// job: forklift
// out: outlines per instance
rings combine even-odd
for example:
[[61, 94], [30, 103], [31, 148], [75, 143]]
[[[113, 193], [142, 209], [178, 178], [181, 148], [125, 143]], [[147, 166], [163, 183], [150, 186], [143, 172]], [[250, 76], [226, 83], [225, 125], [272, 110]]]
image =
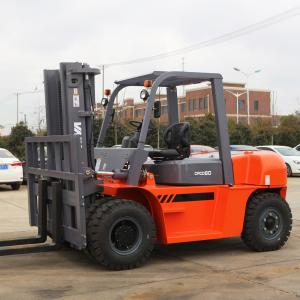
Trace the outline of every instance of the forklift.
[[[106, 110], [96, 145], [93, 145], [93, 121], [95, 114], [95, 77], [100, 71], [86, 64], [76, 63], [61, 63], [59, 70], [44, 70], [46, 112], [48, 136], [26, 138], [26, 148], [28, 183], [29, 217], [30, 226], [38, 226], [38, 236], [34, 238], [0, 241], [0, 247], [4, 247], [45, 242], [49, 236], [57, 250], [63, 243], [85, 252], [93, 261], [113, 270], [122, 270], [135, 268], [143, 264], [150, 256], [155, 244], [169, 244], [237, 237], [241, 237], [247, 246], [254, 251], [271, 251], [280, 249], [287, 241], [292, 228], [292, 213], [286, 200], [287, 182], [287, 173], [284, 161], [274, 153], [266, 151], [246, 151], [231, 156], [223, 90], [222, 75], [215, 73], [181, 72], [155, 72], [115, 82], [116, 86], [112, 93], [107, 89], [101, 103]], [[190, 123], [179, 121], [177, 87], [183, 85], [199, 84], [205, 82], [211, 83], [219, 153], [218, 159], [190, 155]], [[147, 104], [142, 122], [134, 120], [129, 122], [135, 129], [132, 135], [123, 137], [121, 148], [104, 146], [110, 122], [115, 114], [114, 104], [119, 92], [126, 87], [140, 87], [140, 98]], [[164, 133], [165, 149], [150, 149], [145, 146], [147, 136], [151, 130], [151, 117], [160, 118], [161, 104], [155, 99], [158, 88], [167, 88], [168, 126]]]

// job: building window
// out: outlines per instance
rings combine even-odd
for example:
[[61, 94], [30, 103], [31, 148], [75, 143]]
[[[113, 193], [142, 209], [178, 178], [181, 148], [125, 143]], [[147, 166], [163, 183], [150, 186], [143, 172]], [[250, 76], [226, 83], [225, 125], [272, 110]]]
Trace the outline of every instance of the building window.
[[135, 112], [136, 117], [139, 117], [140, 115], [141, 110], [137, 109]]
[[245, 109], [245, 100], [243, 100], [239, 99], [238, 102], [239, 111], [244, 111]]
[[203, 99], [201, 98], [199, 98], [199, 110], [202, 110], [203, 108]]
[[204, 109], [207, 109], [208, 107], [208, 98], [206, 95], [204, 98]]
[[161, 109], [162, 115], [163, 115], [167, 114], [167, 110], [168, 112], [167, 107], [168, 106], [162, 106]]
[[259, 102], [260, 101], [256, 100], [254, 102], [254, 111], [257, 112], [259, 111]]
[[189, 102], [189, 111], [193, 111], [193, 99], [190, 99]]
[[193, 99], [193, 111], [196, 111], [197, 109], [197, 100], [195, 99]]
[[186, 103], [182, 103], [181, 102], [180, 107], [181, 112], [185, 112], [186, 110]]

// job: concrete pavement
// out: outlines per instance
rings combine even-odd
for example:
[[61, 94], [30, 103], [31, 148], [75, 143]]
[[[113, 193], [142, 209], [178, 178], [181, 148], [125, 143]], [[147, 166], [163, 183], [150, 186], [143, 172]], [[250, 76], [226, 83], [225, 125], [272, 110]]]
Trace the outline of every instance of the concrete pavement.
[[[157, 247], [148, 263], [139, 269], [117, 272], [108, 271], [90, 262], [83, 253], [68, 248], [55, 252], [6, 256], [0, 256], [0, 299], [161, 299], [285, 299], [300, 299], [300, 178], [290, 178], [288, 186], [288, 199], [294, 215], [294, 224], [292, 234], [288, 243], [281, 251], [258, 253], [248, 250], [239, 239], [231, 239], [174, 245], [166, 247]], [[21, 191], [16, 192], [4, 187], [0, 189], [0, 238], [13, 236], [13, 232], [18, 231], [25, 235], [31, 234], [32, 230], [28, 225], [27, 202], [26, 188], [22, 187]]]

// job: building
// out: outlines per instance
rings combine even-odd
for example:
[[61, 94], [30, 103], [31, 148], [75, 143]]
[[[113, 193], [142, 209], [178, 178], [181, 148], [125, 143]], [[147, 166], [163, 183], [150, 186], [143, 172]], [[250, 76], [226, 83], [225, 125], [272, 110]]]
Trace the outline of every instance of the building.
[[[247, 90], [244, 83], [236, 83], [224, 82], [224, 98], [227, 116], [233, 119], [238, 123], [248, 123]], [[186, 91], [186, 104], [182, 111], [181, 119], [188, 117], [198, 117], [203, 116], [208, 113], [214, 113], [211, 85], [207, 85], [207, 86]], [[271, 90], [249, 89], [249, 118], [250, 124], [254, 123], [258, 119], [265, 119], [271, 121], [272, 118], [271, 113]]]
[[[179, 115], [180, 121], [184, 121], [186, 118], [195, 117], [201, 117], [209, 113], [214, 114], [214, 110], [211, 85], [209, 83], [208, 85], [191, 89], [186, 89], [184, 97], [179, 97]], [[236, 83], [224, 82], [224, 98], [227, 116], [232, 119], [237, 123], [241, 123], [248, 124], [247, 94], [247, 90], [244, 83]], [[249, 121], [252, 125], [256, 120], [261, 119], [267, 120], [271, 122], [272, 118], [271, 111], [271, 90], [253, 89], [249, 89]], [[124, 100], [122, 104], [115, 107], [120, 120], [142, 120], [145, 112], [146, 103], [140, 101], [136, 103], [132, 97]], [[166, 95], [161, 95], [156, 97], [156, 99], [161, 101], [161, 114], [160, 123], [167, 123], [167, 104]], [[97, 111], [102, 117], [104, 112], [102, 108]]]

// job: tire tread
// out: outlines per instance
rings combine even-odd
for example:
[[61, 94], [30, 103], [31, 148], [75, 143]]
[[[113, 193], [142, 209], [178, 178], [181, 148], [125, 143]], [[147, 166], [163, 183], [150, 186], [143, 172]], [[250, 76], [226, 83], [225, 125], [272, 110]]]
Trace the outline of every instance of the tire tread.
[[[244, 223], [243, 231], [241, 237], [244, 243], [251, 249], [255, 251], [261, 252], [266, 251], [272, 251], [277, 250], [284, 246], [288, 239], [290, 235], [292, 228], [292, 215], [291, 210], [288, 204], [285, 200], [281, 199], [279, 195], [275, 193], [269, 192], [264, 192], [262, 193], [254, 194], [250, 199], [247, 205], [245, 216]], [[285, 233], [280, 242], [272, 246], [263, 245], [256, 240], [252, 233], [255, 222], [255, 215], [256, 211], [261, 203], [270, 199], [276, 199], [283, 202], [286, 207], [288, 212], [288, 222], [287, 229]]]
[[148, 214], [151, 220], [151, 229], [150, 238], [154, 240], [156, 235], [155, 225], [153, 219], [150, 214], [148, 210], [142, 205], [134, 201], [129, 200], [117, 199], [111, 199], [101, 204], [96, 204], [91, 207], [89, 216], [87, 220], [88, 253], [92, 256], [92, 258], [105, 267], [111, 270], [124, 270], [136, 268], [145, 263], [145, 261], [149, 258], [154, 247], [154, 243], [147, 249], [141, 258], [134, 263], [128, 264], [117, 264], [113, 263], [106, 259], [101, 250], [97, 236], [97, 231], [103, 224], [105, 216], [110, 214], [112, 211], [124, 206], [134, 207], [142, 210], [147, 214]]

